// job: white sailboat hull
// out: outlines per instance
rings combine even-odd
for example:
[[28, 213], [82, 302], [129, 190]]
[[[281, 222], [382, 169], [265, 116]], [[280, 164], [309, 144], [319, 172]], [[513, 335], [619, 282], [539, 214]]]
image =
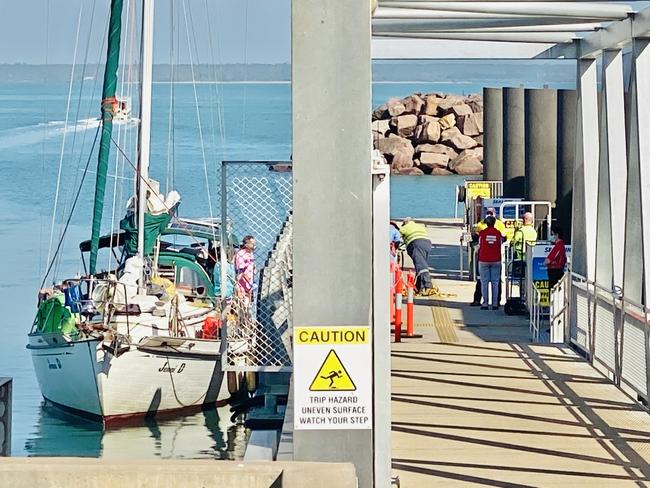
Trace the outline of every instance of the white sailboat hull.
[[155, 343], [149, 346], [132, 345], [116, 356], [105, 350], [101, 339], [65, 343], [63, 338], [53, 345], [51, 340], [45, 341], [42, 335], [30, 335], [30, 349], [37, 378], [44, 398], [57, 405], [82, 415], [101, 419], [107, 424], [119, 423], [139, 417], [199, 409], [204, 405], [208, 405], [227, 398], [227, 390], [219, 397], [223, 380], [220, 361], [219, 342], [172, 338], [167, 339], [174, 344], [171, 348], [163, 346], [165, 338], [157, 337]]

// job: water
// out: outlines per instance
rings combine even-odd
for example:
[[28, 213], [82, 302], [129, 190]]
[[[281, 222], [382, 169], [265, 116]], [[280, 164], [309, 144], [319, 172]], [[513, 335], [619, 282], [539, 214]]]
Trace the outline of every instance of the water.
[[[0, 349], [0, 374], [14, 378], [13, 432], [12, 447], [13, 455], [133, 456], [239, 458], [243, 452], [245, 433], [241, 427], [230, 425], [228, 409], [104, 433], [94, 424], [43, 407], [26, 346], [26, 334], [34, 318], [37, 291], [41, 283], [48, 255], [54, 251], [82, 176], [97, 129], [96, 113], [101, 89], [94, 80], [74, 88], [82, 97], [73, 97], [68, 125], [65, 121], [67, 93], [66, 84], [0, 84], [0, 230], [0, 247], [4, 259], [0, 292], [2, 345]], [[169, 128], [170, 84], [154, 84], [154, 109], [151, 174], [160, 180], [163, 189], [171, 185], [182, 194], [181, 215], [204, 216], [218, 212], [218, 160], [287, 160], [291, 156], [290, 84], [197, 85], [201, 128], [197, 122], [195, 94], [191, 84], [175, 84], [173, 158], [169, 158]], [[457, 177], [395, 177], [392, 181], [391, 213], [393, 217], [448, 217], [454, 214], [454, 187], [463, 180]], [[77, 246], [79, 241], [88, 238], [95, 174], [88, 173], [55, 270], [58, 277], [83, 272]], [[130, 162], [113, 158], [107, 188], [104, 231], [111, 227], [112, 216], [120, 217], [133, 186]], [[454, 91], [454, 85], [418, 83], [375, 84], [372, 103], [376, 107], [392, 96], [404, 96], [415, 91]], [[122, 124], [115, 129], [115, 139], [132, 162], [135, 158], [136, 127]], [[66, 139], [56, 222], [52, 239], [50, 225], [64, 134]], [[206, 109], [221, 100], [222, 114], [214, 115]], [[468, 91], [464, 84], [456, 92]], [[96, 164], [92, 153], [90, 169]], [[198, 142], [202, 130], [203, 148]]]

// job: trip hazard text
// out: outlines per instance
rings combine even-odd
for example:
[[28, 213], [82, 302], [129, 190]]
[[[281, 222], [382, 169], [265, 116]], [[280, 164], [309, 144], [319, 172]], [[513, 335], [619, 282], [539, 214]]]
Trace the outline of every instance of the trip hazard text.
[[358, 397], [354, 396], [311, 396], [309, 399], [310, 404], [301, 407], [298, 417], [298, 423], [304, 425], [337, 425], [341, 426], [350, 425], [363, 425], [368, 423], [370, 419], [365, 405], [359, 405]]

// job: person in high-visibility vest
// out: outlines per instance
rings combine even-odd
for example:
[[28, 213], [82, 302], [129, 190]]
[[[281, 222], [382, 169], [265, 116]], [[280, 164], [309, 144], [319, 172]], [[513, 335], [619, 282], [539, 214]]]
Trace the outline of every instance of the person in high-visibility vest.
[[407, 252], [414, 264], [416, 272], [416, 289], [419, 294], [427, 296], [433, 294], [432, 283], [429, 268], [428, 258], [431, 248], [431, 244], [426, 227], [413, 221], [410, 217], [404, 220], [400, 232], [406, 246]]
[[537, 232], [533, 226], [534, 220], [533, 216], [531, 212], [526, 212], [523, 217], [523, 225], [515, 231], [512, 241], [512, 245], [514, 253], [514, 260], [524, 260], [526, 249], [528, 243], [535, 245], [537, 238]]

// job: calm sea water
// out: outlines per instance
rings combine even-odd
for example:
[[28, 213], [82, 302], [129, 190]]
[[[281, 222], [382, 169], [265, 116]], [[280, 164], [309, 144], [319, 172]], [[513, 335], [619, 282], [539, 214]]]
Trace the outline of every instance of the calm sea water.
[[[104, 432], [96, 425], [43, 406], [25, 342], [34, 316], [36, 296], [50, 249], [56, 247], [82, 175], [98, 126], [96, 118], [100, 87], [92, 79], [75, 88], [66, 124], [67, 85], [0, 84], [0, 247], [3, 259], [0, 299], [1, 311], [0, 376], [14, 377], [13, 429], [13, 455], [59, 455], [128, 457], [186, 457], [239, 458], [243, 453], [246, 435], [242, 427], [230, 424], [228, 409], [161, 422], [151, 422], [141, 427]], [[155, 84], [151, 174], [160, 180], [162, 187], [173, 186], [183, 195], [182, 215], [209, 216], [209, 199], [216, 216], [218, 209], [217, 163], [221, 160], [287, 160], [291, 153], [290, 85], [285, 84], [197, 86], [203, 145], [202, 150], [193, 85], [174, 85], [173, 138], [169, 131], [170, 84]], [[397, 177], [392, 180], [391, 214], [395, 217], [453, 216], [453, 191], [460, 178]], [[77, 247], [79, 241], [88, 238], [95, 175], [91, 171], [87, 176], [56, 267], [57, 276], [69, 276], [82, 270]], [[113, 214], [118, 220], [133, 186], [129, 161], [112, 159], [110, 173], [117, 177], [109, 178], [105, 210], [105, 231], [110, 227]], [[374, 91], [374, 106], [393, 96], [404, 96], [415, 91], [449, 90], [454, 86], [419, 84], [376, 84]], [[130, 158], [135, 160], [136, 127], [127, 124], [116, 128], [115, 139]], [[55, 198], [58, 207], [51, 247], [51, 221]], [[223, 109], [215, 115], [206, 109], [220, 102]], [[58, 196], [56, 191], [61, 153], [63, 158]], [[96, 156], [92, 153], [90, 169], [94, 167]], [[469, 92], [467, 85], [456, 92]]]

